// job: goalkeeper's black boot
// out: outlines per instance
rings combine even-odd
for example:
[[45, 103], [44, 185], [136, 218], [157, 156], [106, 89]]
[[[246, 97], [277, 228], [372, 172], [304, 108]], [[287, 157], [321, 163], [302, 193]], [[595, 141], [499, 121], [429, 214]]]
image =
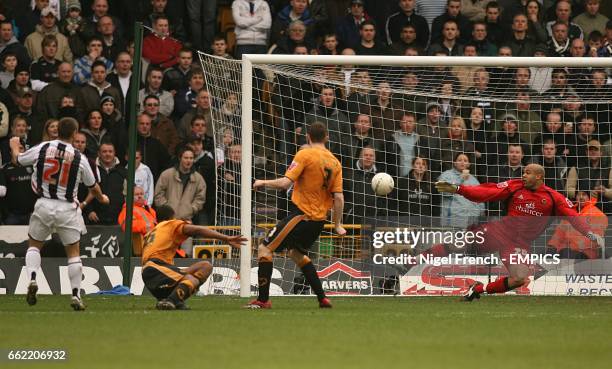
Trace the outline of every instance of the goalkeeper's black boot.
[[472, 284], [462, 298], [462, 301], [466, 302], [470, 302], [474, 300], [474, 299], [478, 299], [480, 298], [480, 294], [475, 287], [479, 286], [483, 286], [483, 283], [479, 282], [475, 282], [477, 283]]

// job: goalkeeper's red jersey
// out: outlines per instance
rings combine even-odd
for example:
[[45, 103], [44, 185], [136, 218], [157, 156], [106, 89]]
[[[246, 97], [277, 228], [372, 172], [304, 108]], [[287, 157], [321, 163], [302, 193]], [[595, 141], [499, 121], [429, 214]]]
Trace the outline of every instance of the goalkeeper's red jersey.
[[556, 191], [544, 185], [534, 191], [525, 188], [522, 179], [516, 179], [498, 183], [487, 183], [475, 186], [460, 186], [457, 193], [474, 202], [507, 201], [507, 215], [498, 221], [492, 222], [486, 225], [486, 232], [499, 240], [511, 241], [519, 246], [525, 247], [541, 235], [550, 223], [550, 216], [564, 216], [580, 232], [585, 235], [591, 230], [583, 217], [579, 217], [571, 201]]

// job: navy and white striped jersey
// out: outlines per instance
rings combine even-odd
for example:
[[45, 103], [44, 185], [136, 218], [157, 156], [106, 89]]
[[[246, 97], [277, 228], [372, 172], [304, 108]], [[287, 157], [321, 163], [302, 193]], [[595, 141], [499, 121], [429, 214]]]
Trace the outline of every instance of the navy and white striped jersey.
[[72, 202], [77, 199], [78, 184], [82, 182], [89, 187], [96, 185], [96, 180], [91, 168], [86, 157], [73, 147], [72, 145], [59, 140], [52, 141], [44, 142], [26, 151], [18, 156], [17, 161], [22, 166], [33, 166], [32, 185], [33, 191], [41, 197], [45, 198], [61, 200]]

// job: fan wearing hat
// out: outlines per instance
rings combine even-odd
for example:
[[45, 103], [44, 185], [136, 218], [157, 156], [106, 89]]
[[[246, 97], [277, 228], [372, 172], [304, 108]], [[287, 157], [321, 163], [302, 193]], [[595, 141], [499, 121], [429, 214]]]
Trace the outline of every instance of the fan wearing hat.
[[350, 13], [348, 14], [337, 23], [336, 32], [340, 44], [346, 46], [355, 45], [359, 43], [360, 39], [359, 29], [362, 22], [372, 19], [365, 11], [363, 0], [352, 0], [350, 3]]
[[40, 114], [33, 109], [34, 99], [36, 92], [27, 86], [16, 90], [15, 99], [15, 107], [10, 112], [11, 119], [17, 116], [21, 116], [27, 123], [28, 144], [35, 145], [41, 142], [42, 138], [43, 124], [43, 120]]
[[67, 33], [70, 35], [75, 35], [79, 29], [82, 29], [83, 19], [81, 16], [81, 5], [79, 0], [67, 0], [66, 5], [67, 10], [65, 16], [61, 22], [62, 26], [61, 27], [62, 31]]
[[100, 100], [100, 108], [102, 115], [102, 126], [107, 129], [116, 148], [116, 156], [123, 159], [128, 142], [127, 131], [121, 112], [116, 108], [115, 97], [106, 93], [103, 93]]
[[94, 34], [94, 28], [82, 15], [82, 10], [80, 2], [77, 0], [67, 0], [66, 5], [65, 12], [59, 24], [60, 32], [65, 35], [68, 39], [70, 47], [75, 57], [86, 54], [86, 48], [85, 41]]
[[[27, 65], [18, 64], [14, 71], [14, 78], [9, 84], [7, 90], [10, 94], [16, 104], [20, 89], [29, 88], [32, 93], [33, 98], [35, 104], [37, 92], [32, 90], [32, 85], [30, 81], [30, 75], [29, 70]], [[14, 109], [14, 106], [11, 106], [10, 109]]]
[[66, 62], [72, 62], [73, 56], [68, 40], [64, 35], [60, 33], [57, 24], [57, 13], [52, 7], [47, 7], [42, 9], [39, 23], [36, 27], [34, 32], [27, 36], [25, 42], [25, 46], [33, 60], [37, 60], [43, 55], [42, 48], [42, 42], [44, 37], [49, 34], [55, 35], [57, 39], [57, 58]]

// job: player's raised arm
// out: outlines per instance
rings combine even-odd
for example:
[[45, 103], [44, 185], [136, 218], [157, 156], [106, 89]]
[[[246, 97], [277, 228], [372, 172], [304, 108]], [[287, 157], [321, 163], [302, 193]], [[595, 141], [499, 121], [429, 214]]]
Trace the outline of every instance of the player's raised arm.
[[11, 156], [13, 164], [18, 164], [17, 157], [19, 156], [20, 152], [20, 138], [16, 136], [12, 137], [9, 141], [9, 145], [11, 150]]
[[478, 185], [470, 186], [457, 185], [443, 181], [439, 181], [434, 184], [438, 192], [445, 193], [456, 193], [463, 196], [469, 200], [476, 202], [491, 202], [505, 200], [514, 192], [513, 188], [519, 186], [522, 180], [512, 180], [510, 181], [495, 183], [487, 183]]
[[292, 183], [291, 179], [285, 177], [281, 177], [273, 180], [256, 180], [253, 185], [253, 189], [258, 190], [256, 189], [263, 188], [271, 188], [275, 189], [286, 190], [290, 187]]
[[21, 151], [22, 147], [21, 138], [16, 136], [9, 139], [9, 145], [11, 153], [11, 159], [14, 165], [27, 166], [34, 165], [38, 159], [39, 155], [39, 150], [42, 143], [35, 146], [24, 152]]
[[242, 235], [230, 236], [223, 234], [203, 226], [200, 226], [188, 224], [183, 227], [183, 233], [188, 236], [192, 237], [196, 237], [217, 239], [221, 241], [226, 243], [235, 248], [239, 248], [247, 242], [247, 238], [243, 237]]

